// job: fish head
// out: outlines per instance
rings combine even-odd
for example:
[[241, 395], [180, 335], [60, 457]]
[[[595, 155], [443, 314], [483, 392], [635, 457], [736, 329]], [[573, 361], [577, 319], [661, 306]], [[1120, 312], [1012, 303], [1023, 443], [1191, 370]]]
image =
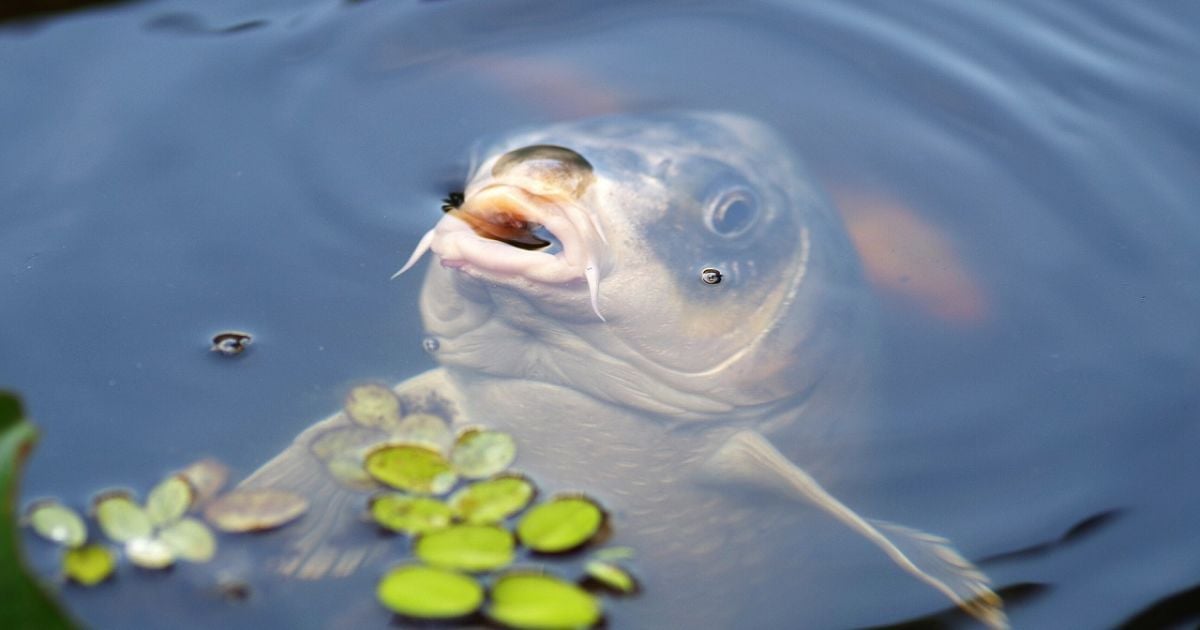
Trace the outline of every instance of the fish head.
[[608, 402], [683, 420], [726, 419], [795, 401], [816, 384], [853, 323], [860, 299], [857, 262], [836, 216], [774, 131], [753, 119], [727, 113], [670, 113], [654, 115], [605, 117], [517, 132], [480, 145], [463, 192], [410, 258], [406, 270], [429, 249], [440, 263], [429, 267], [421, 301], [423, 320], [438, 362], [462, 374], [534, 380], [570, 388]]

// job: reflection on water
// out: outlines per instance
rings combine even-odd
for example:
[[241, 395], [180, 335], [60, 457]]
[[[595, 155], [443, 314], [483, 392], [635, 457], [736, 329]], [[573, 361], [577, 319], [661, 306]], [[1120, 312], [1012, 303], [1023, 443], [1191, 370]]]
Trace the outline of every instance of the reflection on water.
[[[0, 384], [20, 390], [45, 433], [26, 480], [26, 497], [56, 494], [77, 505], [107, 483], [142, 487], [203, 454], [216, 455], [245, 474], [336, 405], [349, 383], [372, 377], [397, 382], [429, 368], [416, 306], [419, 277], [386, 281], [439, 212], [440, 199], [461, 187], [471, 143], [498, 131], [609, 112], [676, 108], [733, 110], [769, 121], [797, 148], [850, 227], [879, 301], [882, 343], [872, 424], [834, 437], [872, 455], [828, 467], [830, 489], [866, 513], [946, 534], [971, 559], [1003, 557], [985, 568], [1011, 598], [1010, 615], [1018, 628], [1191, 622], [1198, 512], [1189, 498], [1196, 473], [1200, 277], [1197, 96], [1189, 79], [1197, 61], [1194, 8], [1101, 3], [1080, 7], [1032, 2], [924, 5], [640, 2], [582, 6], [533, 2], [338, 3], [265, 0], [256, 3], [134, 4], [0, 28], [0, 80], [20, 97], [0, 99], [0, 305]], [[187, 614], [199, 624], [263, 625], [274, 620], [385, 623], [386, 615], [361, 595], [374, 578], [352, 585], [258, 584], [245, 603], [221, 607], [212, 573], [185, 566], [167, 576], [131, 573], [104, 590], [67, 590], [69, 603], [96, 626], [135, 625]], [[815, 627], [879, 626], [936, 613], [945, 604], [856, 541], [814, 522], [804, 584], [781, 582], [772, 597], [809, 601]], [[254, 330], [254, 350], [227, 362], [208, 352], [214, 330]], [[1085, 518], [1115, 510], [1121, 515], [1066, 543], [1042, 547]], [[254, 545], [234, 541], [222, 548], [230, 572], [253, 563]], [[611, 626], [637, 626], [644, 598], [610, 607]], [[746, 612], [758, 626], [788, 627], [768, 606]]]

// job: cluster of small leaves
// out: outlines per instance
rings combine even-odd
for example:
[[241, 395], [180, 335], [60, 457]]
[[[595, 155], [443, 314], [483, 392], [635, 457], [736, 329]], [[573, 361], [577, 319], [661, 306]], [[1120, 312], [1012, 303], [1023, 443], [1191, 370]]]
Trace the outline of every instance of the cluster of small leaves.
[[[382, 528], [408, 536], [415, 559], [392, 568], [378, 584], [377, 597], [385, 607], [404, 617], [423, 619], [458, 619], [482, 611], [492, 621], [515, 628], [592, 627], [603, 617], [599, 600], [589, 590], [538, 569], [510, 569], [521, 546], [536, 555], [563, 554], [589, 547], [605, 535], [608, 525], [606, 513], [595, 501], [581, 494], [558, 495], [530, 508], [539, 491], [528, 478], [507, 470], [516, 458], [516, 443], [506, 433], [471, 427], [456, 433], [438, 416], [421, 413], [400, 417], [400, 403], [389, 389], [370, 385], [356, 388], [347, 399], [347, 414], [359, 425], [321, 436], [312, 451], [329, 463], [341, 458], [337, 450], [357, 443], [363, 452], [352, 457], [367, 478], [394, 490], [376, 493], [369, 501], [370, 518]], [[616, 562], [629, 556], [596, 554], [586, 565], [584, 582], [622, 595], [637, 591], [635, 579]], [[388, 441], [373, 446], [355, 430], [384, 425], [392, 427]], [[360, 476], [338, 477], [360, 484]]]
[[[99, 528], [111, 542], [121, 546], [125, 557], [134, 565], [144, 569], [159, 570], [170, 567], [178, 560], [201, 563], [211, 560], [217, 550], [216, 538], [204, 523], [188, 514], [224, 483], [228, 470], [213, 460], [203, 460], [181, 472], [167, 477], [150, 491], [144, 505], [139, 505], [130, 491], [118, 489], [100, 492], [92, 502], [91, 515]], [[54, 499], [43, 499], [32, 503], [26, 510], [25, 521], [39, 536], [65, 547], [60, 569], [67, 579], [86, 586], [98, 584], [113, 575], [117, 567], [117, 553], [108, 545], [98, 542], [89, 542], [87, 523], [77, 511]]]

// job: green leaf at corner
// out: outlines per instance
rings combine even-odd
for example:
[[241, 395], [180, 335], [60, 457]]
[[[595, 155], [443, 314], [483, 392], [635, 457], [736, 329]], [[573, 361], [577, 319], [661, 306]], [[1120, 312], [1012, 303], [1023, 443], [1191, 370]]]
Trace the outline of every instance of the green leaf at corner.
[[0, 627], [17, 629], [30, 628], [73, 628], [74, 624], [59, 605], [50, 597], [30, 575], [25, 566], [20, 550], [15, 509], [20, 468], [36, 440], [36, 428], [25, 420], [19, 401], [8, 393], [0, 392], [0, 593], [4, 593], [4, 603], [0, 607]]

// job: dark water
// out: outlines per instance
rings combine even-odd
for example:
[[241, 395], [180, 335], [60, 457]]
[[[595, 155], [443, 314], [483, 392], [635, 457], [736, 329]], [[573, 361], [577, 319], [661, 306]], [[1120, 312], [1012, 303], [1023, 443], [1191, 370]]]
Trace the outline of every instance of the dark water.
[[[124, 483], [144, 491], [163, 474], [207, 453], [247, 474], [309, 423], [336, 407], [348, 384], [366, 379], [398, 381], [432, 367], [420, 344], [416, 275], [387, 281], [465, 173], [465, 149], [478, 137], [513, 127], [609, 112], [683, 108], [729, 109], [761, 117], [782, 130], [853, 224], [890, 233], [886, 246], [864, 246], [863, 258], [879, 261], [911, 244], [906, 265], [879, 281], [885, 349], [877, 388], [884, 412], [866, 442], [878, 460], [839, 471], [838, 495], [871, 514], [947, 534], [1001, 586], [1024, 584], [1008, 610], [1017, 627], [1111, 627], [1200, 582], [1200, 505], [1195, 501], [1200, 439], [1200, 136], [1200, 7], [1190, 3], [774, 3], [458, 2], [156, 2], [0, 27], [0, 385], [20, 391], [44, 435], [25, 482], [25, 496], [57, 495], [79, 506], [101, 486]], [[183, 608], [156, 609], [150, 594], [210, 588], [211, 574], [182, 566], [168, 577], [125, 571], [118, 588], [65, 591], [79, 614], [101, 628], [185, 615], [200, 623], [335, 625], [344, 619], [387, 621], [373, 606], [334, 613], [341, 603], [318, 587], [269, 585], [230, 613], [213, 597]], [[886, 563], [865, 561], [856, 581], [819, 586], [836, 594], [821, 622], [832, 628], [894, 623], [939, 611], [945, 602]], [[209, 354], [207, 339], [225, 327], [254, 332], [252, 352], [232, 362]], [[613, 627], [642, 627], [625, 603], [610, 607]], [[1063, 542], [1049, 545], [1082, 520], [1115, 514]], [[34, 542], [32, 550], [44, 565], [50, 551]], [[782, 598], [807, 585], [779, 584]], [[874, 556], [854, 547], [847, 563]]]

